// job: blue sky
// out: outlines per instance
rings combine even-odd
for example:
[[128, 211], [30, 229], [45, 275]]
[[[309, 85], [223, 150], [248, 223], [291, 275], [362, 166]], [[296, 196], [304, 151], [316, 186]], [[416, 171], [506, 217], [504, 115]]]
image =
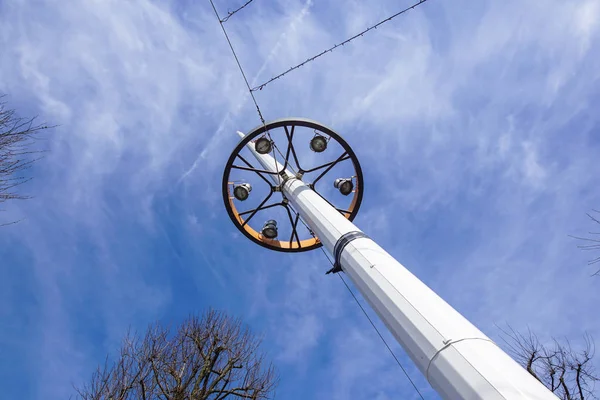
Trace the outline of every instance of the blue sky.
[[[128, 326], [141, 330], [156, 319], [171, 325], [210, 306], [238, 315], [265, 338], [265, 347], [281, 374], [278, 399], [409, 399], [417, 397], [338, 278], [323, 274], [329, 266], [320, 252], [292, 255], [268, 252], [239, 235], [223, 209], [220, 191], [221, 170], [238, 139], [235, 130], [247, 131], [260, 123], [208, 1], [82, 1], [0, 0], [0, 90], [23, 116], [34, 115], [59, 126], [40, 144], [51, 151], [31, 172], [36, 178], [22, 189], [34, 199], [6, 204], [3, 220], [26, 219], [0, 231], [0, 378], [6, 398], [64, 398], [73, 393], [72, 385], [85, 382], [104, 357], [115, 352]], [[575, 342], [585, 330], [600, 341], [599, 282], [569, 234], [583, 234], [592, 228], [584, 212], [599, 207], [600, 145], [600, 0], [453, 1], [434, 0], [268, 86], [256, 95], [267, 120], [292, 116], [311, 118], [333, 127], [353, 146], [364, 168], [367, 192], [355, 223], [491, 337], [498, 339], [496, 324], [510, 323], [516, 330], [530, 327], [543, 338], [567, 336]], [[227, 27], [250, 81], [257, 84], [409, 4], [404, 1], [336, 1], [257, 0], [229, 21]], [[427, 399], [437, 397], [395, 343], [393, 347]], [[215, 1], [222, 15], [240, 4], [235, 1]]]

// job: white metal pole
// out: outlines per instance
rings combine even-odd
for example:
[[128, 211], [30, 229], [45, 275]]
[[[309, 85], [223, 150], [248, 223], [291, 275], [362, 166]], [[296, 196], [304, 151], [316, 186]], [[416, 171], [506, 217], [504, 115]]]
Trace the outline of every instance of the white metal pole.
[[[445, 399], [557, 399], [557, 397], [511, 358], [503, 350], [371, 239], [363, 235], [350, 241], [346, 239], [354, 232], [362, 233], [359, 229], [303, 182], [286, 170], [282, 192], [330, 253], [334, 254], [336, 244], [341, 239], [347, 243], [340, 253], [338, 260], [342, 269], [349, 277], [440, 396]], [[283, 166], [268, 155], [259, 155], [251, 142], [248, 147], [266, 170], [280, 171]]]

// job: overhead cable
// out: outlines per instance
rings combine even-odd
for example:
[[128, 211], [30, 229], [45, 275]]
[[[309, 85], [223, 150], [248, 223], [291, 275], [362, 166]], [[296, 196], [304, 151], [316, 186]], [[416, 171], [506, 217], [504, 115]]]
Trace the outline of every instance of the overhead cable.
[[262, 90], [265, 86], [274, 81], [318, 58], [346, 44], [385, 23], [409, 11], [426, 2], [428, 0], [422, 0], [394, 14], [372, 26], [341, 42], [315, 55], [279, 74], [250, 90], [253, 91]]

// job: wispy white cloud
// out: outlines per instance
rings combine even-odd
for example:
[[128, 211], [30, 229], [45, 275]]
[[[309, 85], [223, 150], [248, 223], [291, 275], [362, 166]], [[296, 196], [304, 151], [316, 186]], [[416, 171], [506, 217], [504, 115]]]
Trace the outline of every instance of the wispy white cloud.
[[[287, 256], [267, 253], [234, 232], [221, 206], [219, 187], [223, 164], [237, 139], [233, 131], [258, 125], [255, 111], [209, 5], [139, 1], [130, 3], [110, 2], [75, 3], [57, 8], [52, 2], [14, 1], [0, 6], [0, 39], [5, 49], [0, 64], [0, 86], [25, 113], [39, 113], [44, 120], [61, 125], [46, 143], [52, 150], [35, 171], [34, 200], [11, 205], [10, 212], [29, 219], [5, 232], [0, 242], [3, 250], [2, 317], [13, 322], [10, 333], [0, 334], [0, 343], [17, 343], [9, 359], [27, 346], [16, 334], [34, 343], [20, 378], [33, 388], [30, 397], [65, 397], [74, 381], [82, 381], [115, 345], [129, 323], [139, 328], [159, 317], [171, 321], [210, 304], [247, 316], [255, 327], [265, 329], [266, 343], [283, 374], [279, 395], [286, 398], [395, 398], [414, 394], [337, 278], [323, 275], [328, 266], [319, 254]], [[599, 203], [600, 193], [595, 189], [598, 119], [596, 115], [600, 62], [598, 55], [598, 2], [531, 1], [429, 3], [276, 81], [255, 94], [267, 119], [293, 115], [314, 118], [338, 130], [359, 153], [367, 181], [365, 202], [356, 223], [491, 335], [494, 323], [530, 324], [539, 334], [577, 336], [581, 330], [600, 331], [593, 307], [599, 300], [581, 256], [566, 235], [586, 228], [583, 212]], [[361, 2], [254, 2], [226, 24], [251, 81], [259, 83], [398, 9], [398, 3], [384, 0], [377, 7]], [[15, 306], [32, 301], [26, 312], [29, 322], [14, 322]], [[20, 297], [16, 283], [36, 293]], [[227, 2], [218, 4], [221, 11], [236, 6]], [[428, 387], [413, 369], [421, 389]]]

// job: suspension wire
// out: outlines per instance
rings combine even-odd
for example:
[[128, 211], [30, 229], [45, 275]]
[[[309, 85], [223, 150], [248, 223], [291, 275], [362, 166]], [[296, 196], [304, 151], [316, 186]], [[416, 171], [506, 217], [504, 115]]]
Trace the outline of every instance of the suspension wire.
[[[285, 157], [278, 147], [277, 147], [275, 143], [274, 142], [273, 146], [275, 150], [279, 153], [284, 161], [284, 166], [285, 164]], [[285, 169], [290, 169], [290, 170], [295, 176], [297, 173], [293, 167], [292, 167], [291, 163], [288, 162], [287, 168]], [[292, 144], [291, 146], [293, 146]]]
[[[226, 39], [234, 57], [245, 82], [249, 93], [252, 99], [261, 122], [265, 130], [266, 134], [273, 146], [273, 157], [275, 161], [276, 168], [277, 170], [277, 159], [276, 150], [283, 156], [280, 150], [276, 147], [266, 126], [266, 123], [261, 111], [242, 66], [225, 28], [224, 23], [232, 16], [250, 4], [254, 0], [249, 0], [240, 7], [232, 12], [228, 12], [228, 16], [222, 19], [220, 17], [213, 0], [209, 0]], [[279, 173], [277, 175], [278, 183], [281, 184], [281, 177]]]
[[[245, 82], [249, 92], [253, 101], [262, 124], [266, 129], [266, 124], [259, 106], [251, 88], [237, 55], [227, 33], [222, 21], [214, 4], [213, 0], [209, 0], [227, 41], [235, 59]], [[246, 5], [250, 3], [249, 1]], [[246, 6], [244, 5], [242, 8]]]
[[[384, 338], [355, 295], [341, 274], [337, 273], [336, 275], [341, 279], [346, 288], [352, 296], [359, 307], [370, 323], [386, 347], [387, 349], [403, 372], [421, 399], [424, 400], [424, 398], [412, 379], [410, 377], [408, 373], [394, 353]], [[322, 247], [321, 248], [323, 253], [332, 266], [334, 265], [332, 260]]]
[[[410, 377], [408, 373], [387, 343], [385, 339], [355, 295], [341, 274], [337, 273], [346, 288], [352, 296], [357, 304], [380, 338], [389, 352], [392, 356], [419, 396], [423, 400], [425, 400], [423, 396], [412, 379]], [[320, 248], [322, 252], [330, 264], [334, 267], [334, 263], [329, 256], [322, 246]], [[301, 218], [299, 219], [313, 237], [316, 238], [315, 234], [305, 222]]]
[[[281, 186], [281, 184], [282, 178], [280, 174], [283, 170], [279, 171], [276, 152], [276, 147], [274, 142], [269, 131], [265, 132], [272, 144], [272, 149], [273, 157], [275, 165], [275, 171], [277, 172], [276, 176], [277, 176], [278, 185]], [[263, 126], [264, 126], [266, 130], [266, 126], [263, 121]], [[283, 196], [283, 191], [282, 194]]]
[[[225, 28], [224, 23], [226, 21], [233, 15], [245, 7], [254, 0], [250, 0], [240, 7], [232, 12], [228, 12], [228, 16], [222, 20], [219, 15], [213, 0], [209, 0], [227, 41], [241, 73], [242, 75], [249, 93], [252, 99], [261, 122], [267, 135], [275, 147], [269, 131], [267, 130], [266, 123], [259, 106], [257, 101], [251, 88], [248, 80], [233, 46]], [[273, 154], [275, 162], [276, 168], [277, 170], [277, 161], [275, 151], [273, 148]], [[279, 173], [277, 175], [278, 183], [281, 184], [281, 177]]]
[[307, 59], [299, 64], [292, 67], [280, 74], [257, 86], [249, 90], [253, 91], [262, 90], [265, 86], [274, 81], [312, 61], [319, 57], [323, 56], [327, 53], [331, 52], [337, 48], [343, 46], [348, 43], [357, 38], [362, 36], [366, 33], [395, 18], [409, 11], [426, 2], [428, 0], [419, 0], [418, 2], [396, 13], [372, 26], [355, 35], [344, 41], [337, 44], [332, 47], [321, 52], [314, 56]]
[[228, 11], [228, 15], [224, 18], [218, 20], [222, 23], [226, 22], [230, 18], [235, 14], [240, 11], [252, 2], [254, 0], [248, 0], [247, 2], [237, 9], [233, 11]]

